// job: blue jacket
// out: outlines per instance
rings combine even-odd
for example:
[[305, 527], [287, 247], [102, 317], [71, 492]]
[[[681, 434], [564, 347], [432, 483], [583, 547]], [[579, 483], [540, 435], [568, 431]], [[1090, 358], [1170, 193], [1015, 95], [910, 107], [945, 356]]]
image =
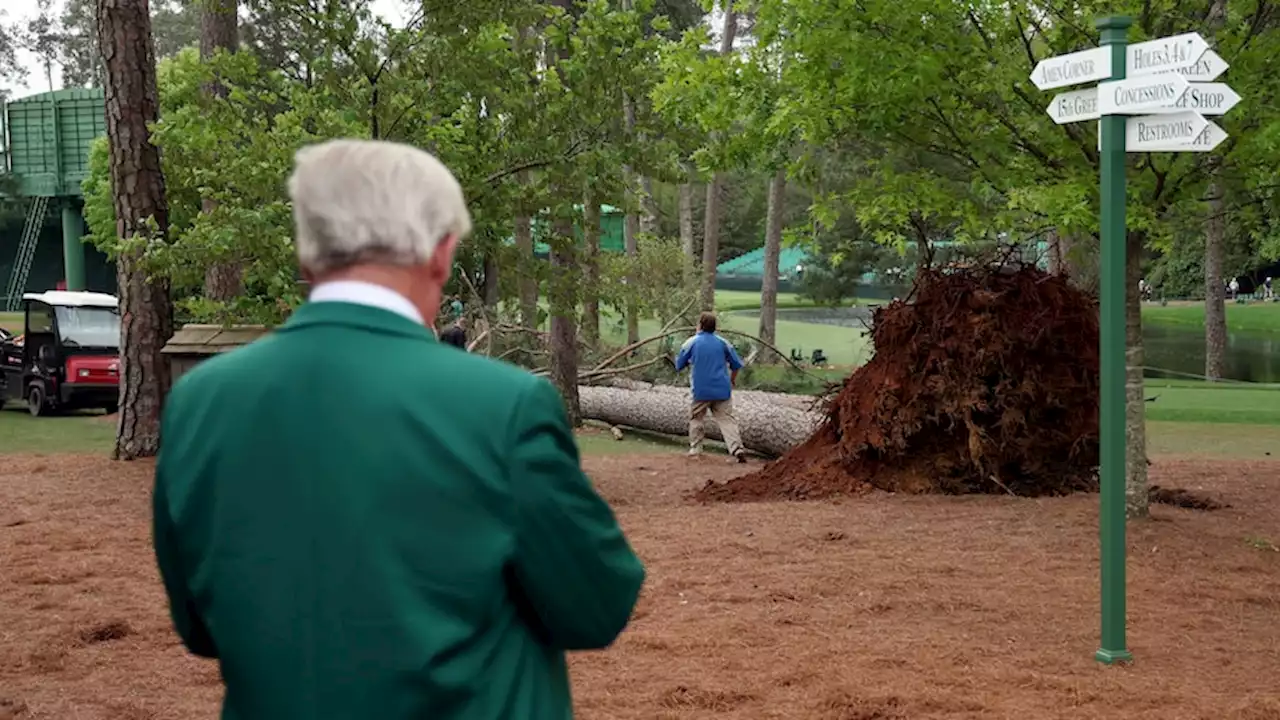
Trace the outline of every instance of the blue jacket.
[[732, 345], [717, 334], [700, 331], [683, 344], [674, 366], [679, 371], [692, 364], [693, 368], [691, 373], [693, 400], [700, 402], [710, 402], [728, 400], [731, 396], [730, 370], [737, 371], [744, 365]]

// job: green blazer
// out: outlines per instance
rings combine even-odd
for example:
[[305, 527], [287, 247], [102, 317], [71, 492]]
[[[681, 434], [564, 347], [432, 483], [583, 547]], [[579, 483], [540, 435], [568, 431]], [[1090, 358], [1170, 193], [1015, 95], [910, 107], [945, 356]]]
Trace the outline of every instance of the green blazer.
[[564, 651], [607, 647], [626, 626], [645, 574], [607, 505], [580, 469], [577, 446], [553, 386], [521, 369], [439, 344], [428, 330], [387, 310], [347, 303], [307, 303], [280, 330], [246, 347], [206, 361], [178, 380], [165, 405], [154, 495], [154, 545], [175, 628], [190, 652], [219, 660], [226, 689], [222, 718], [242, 720], [563, 720], [573, 717]]

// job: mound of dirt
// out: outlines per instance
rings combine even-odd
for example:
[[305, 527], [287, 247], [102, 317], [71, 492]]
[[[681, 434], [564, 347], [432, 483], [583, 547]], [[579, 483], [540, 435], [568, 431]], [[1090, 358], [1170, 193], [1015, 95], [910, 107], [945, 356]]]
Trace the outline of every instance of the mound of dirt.
[[755, 473], [721, 483], [710, 482], [695, 495], [705, 501], [801, 499], [862, 492], [873, 488], [906, 493], [1008, 493], [1025, 497], [1097, 490], [1099, 370], [1097, 305], [1091, 297], [1061, 278], [1028, 266], [1012, 269], [978, 268], [926, 272], [918, 279], [914, 297], [876, 309], [872, 318], [873, 358], [851, 375], [825, 405], [825, 421], [807, 441]]

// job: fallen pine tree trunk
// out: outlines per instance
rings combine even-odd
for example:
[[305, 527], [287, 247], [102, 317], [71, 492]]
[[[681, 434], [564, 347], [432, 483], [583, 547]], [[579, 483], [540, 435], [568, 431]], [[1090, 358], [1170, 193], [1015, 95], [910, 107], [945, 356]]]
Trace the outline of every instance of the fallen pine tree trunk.
[[[750, 390], [734, 390], [733, 397], [735, 404], [742, 400], [746, 400], [776, 404], [803, 411], [813, 409], [814, 402], [820, 399], [810, 395], [793, 394]], [[672, 393], [688, 399], [690, 391], [689, 386], [661, 385], [648, 382], [623, 378], [612, 378], [594, 384], [610, 387], [638, 391], [648, 391]]]
[[[690, 404], [689, 391], [681, 388], [659, 389], [653, 388], [636, 390], [613, 387], [578, 386], [582, 418], [669, 435], [686, 436], [688, 432]], [[744, 445], [749, 450], [775, 458], [805, 441], [814, 430], [821, 414], [747, 396], [745, 391], [734, 394], [734, 409]], [[707, 438], [723, 439], [715, 422], [708, 417], [706, 421]]]

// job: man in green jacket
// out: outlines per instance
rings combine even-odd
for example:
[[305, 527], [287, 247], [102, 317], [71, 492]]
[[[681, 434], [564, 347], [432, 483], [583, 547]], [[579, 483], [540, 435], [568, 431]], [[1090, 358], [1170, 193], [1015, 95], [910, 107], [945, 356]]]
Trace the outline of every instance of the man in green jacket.
[[578, 452], [559, 397], [550, 385], [520, 369], [439, 344], [430, 330], [457, 243], [471, 228], [460, 186], [444, 166], [423, 151], [391, 143], [341, 140], [301, 149], [290, 182], [300, 264], [313, 288], [309, 301], [272, 335], [241, 349], [206, 361], [178, 380], [165, 405], [154, 498], [154, 545], [176, 630], [192, 653], [219, 660], [226, 689], [222, 718], [241, 720], [563, 720], [573, 717], [564, 651], [607, 647], [627, 624], [645, 574], [610, 510], [580, 470]]

